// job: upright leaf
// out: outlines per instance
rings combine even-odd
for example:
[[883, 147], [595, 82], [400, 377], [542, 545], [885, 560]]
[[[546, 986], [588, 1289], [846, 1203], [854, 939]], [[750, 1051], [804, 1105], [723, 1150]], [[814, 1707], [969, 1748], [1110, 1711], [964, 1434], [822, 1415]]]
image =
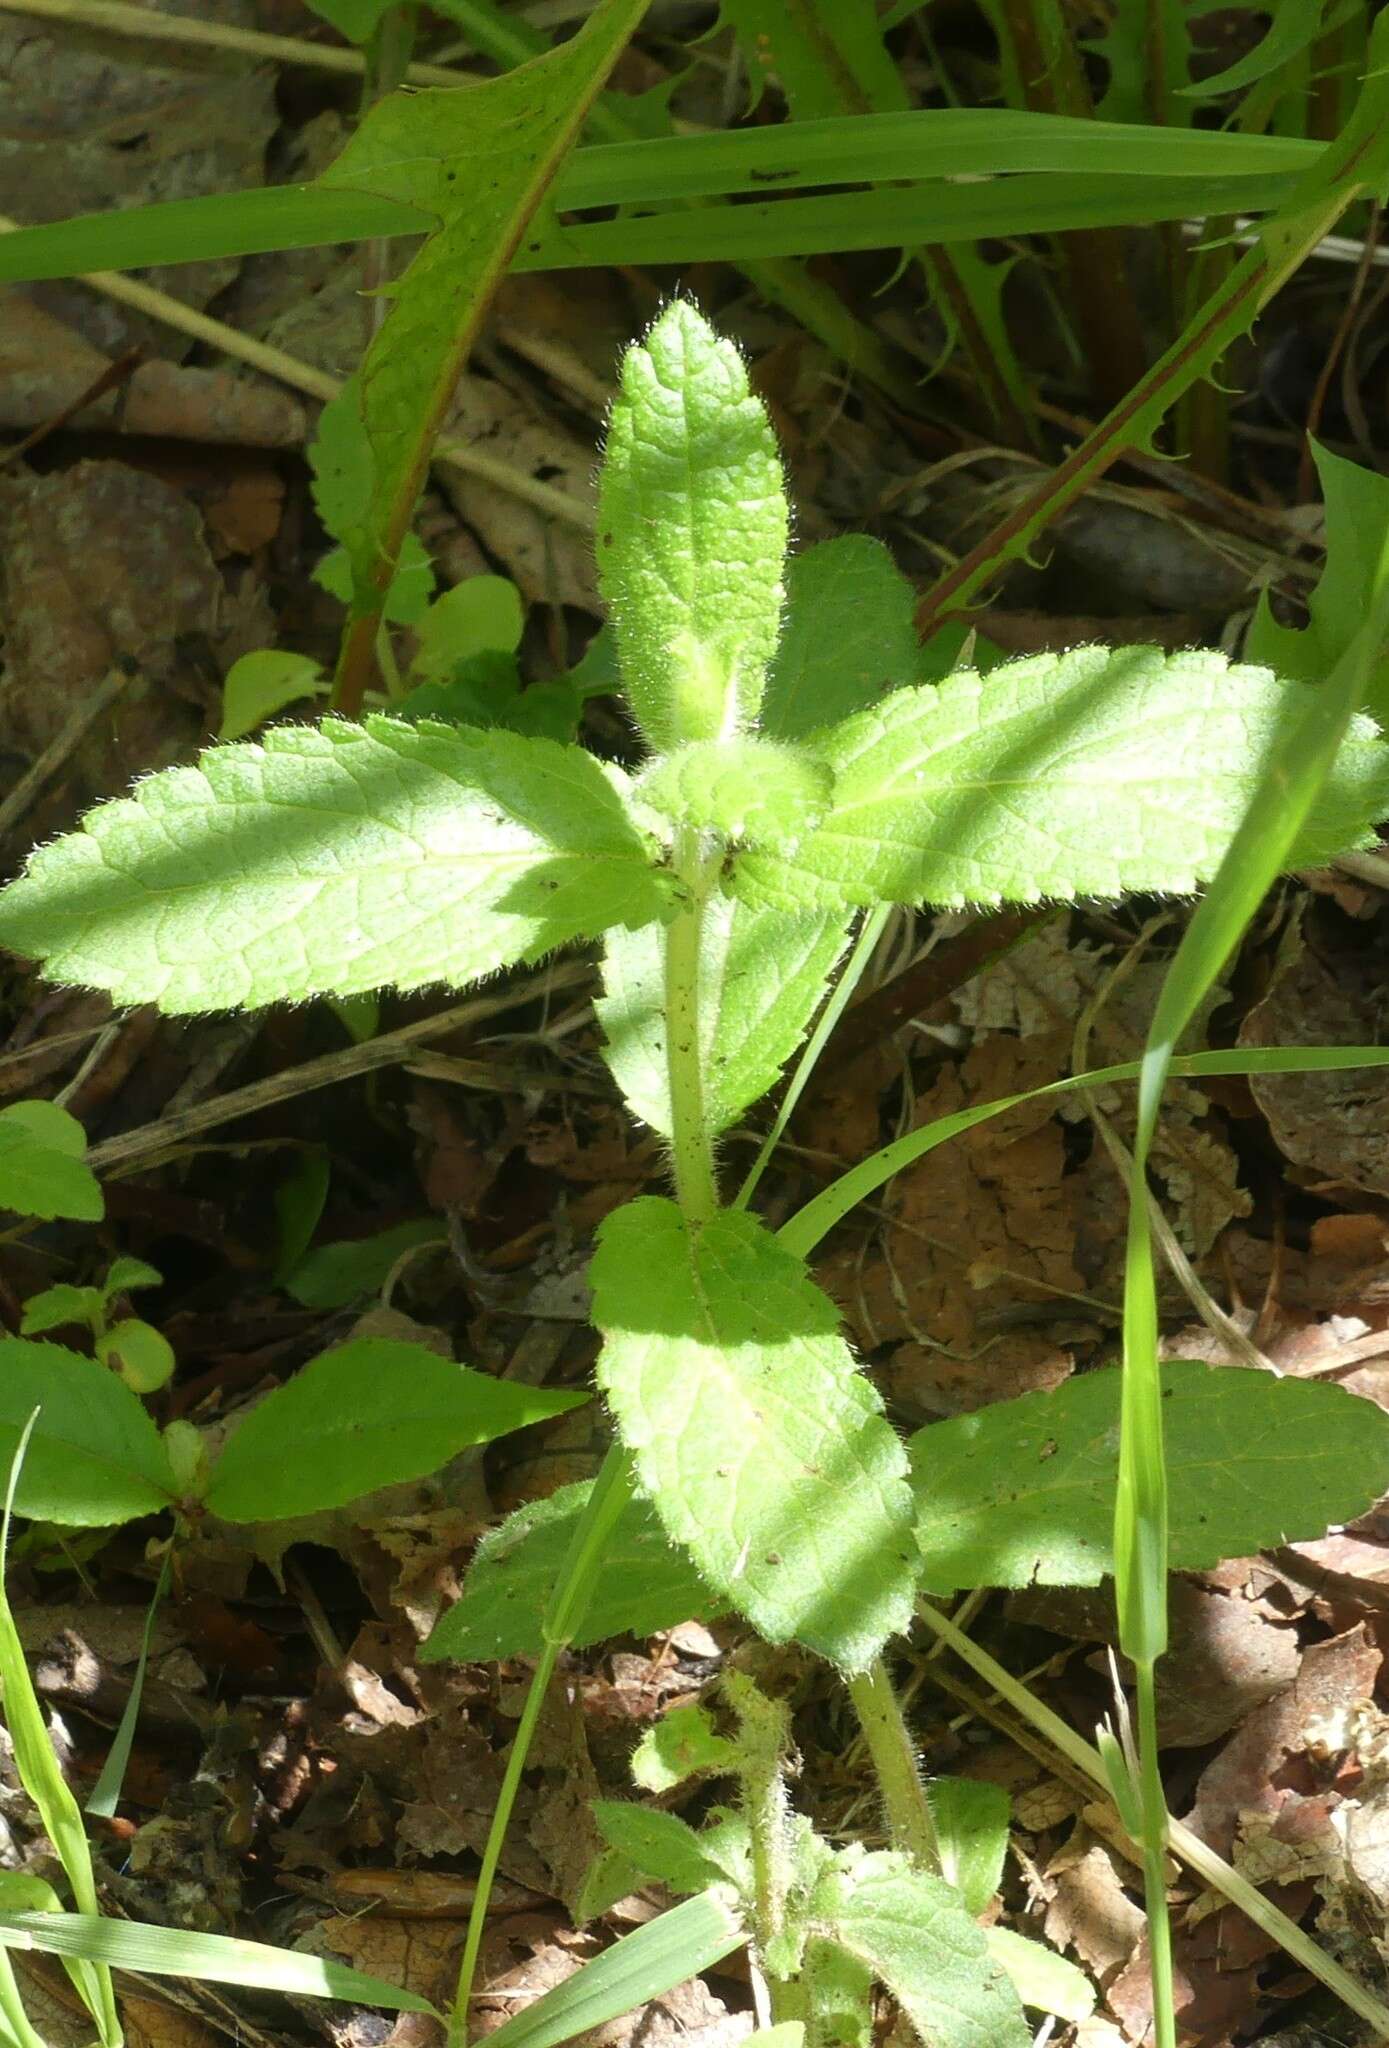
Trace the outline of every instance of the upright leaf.
[[703, 1225], [690, 1225], [672, 1201], [643, 1197], [606, 1219], [591, 1270], [595, 1321], [605, 1337], [597, 1374], [647, 1491], [671, 1538], [689, 1552], [702, 1578], [776, 1643], [795, 1637], [850, 1671], [861, 1669], [909, 1618], [913, 1579], [902, 1447], [838, 1331], [838, 1310], [759, 1219], [745, 1212], [720, 1211]]
[[786, 573], [786, 615], [781, 639], [769, 674], [761, 714], [762, 728], [773, 738], [794, 738], [841, 720], [910, 683], [927, 680], [914, 621], [916, 592], [882, 543], [863, 535], [846, 535], [823, 541], [790, 558]]
[[44, 1100], [14, 1102], [0, 1112], [0, 1208], [46, 1221], [60, 1217], [89, 1222], [100, 1221], [105, 1212], [101, 1187], [85, 1161], [86, 1137], [81, 1123], [61, 1106]]
[[598, 554], [600, 582], [615, 623], [625, 689], [645, 736], [658, 752], [685, 741], [728, 738], [754, 721], [779, 632], [788, 513], [779, 454], [764, 406], [750, 392], [743, 361], [733, 343], [717, 336], [693, 305], [676, 299], [624, 360], [601, 476]]
[[822, 1932], [871, 1970], [896, 1998], [925, 2048], [1028, 2048], [1031, 2036], [1009, 1978], [990, 1954], [986, 1938], [952, 1887], [893, 1852], [862, 1854], [844, 1853], [818, 1886], [811, 1908]]
[[0, 1338], [0, 1466], [10, 1463], [33, 1413], [38, 1411], [15, 1496], [16, 1511], [29, 1517], [79, 1527], [109, 1527], [171, 1506], [179, 1490], [160, 1435], [141, 1403], [116, 1374], [94, 1360], [52, 1343]]
[[[1120, 1373], [1108, 1368], [1073, 1378], [1052, 1393], [1027, 1394], [917, 1431], [910, 1444], [926, 1587], [937, 1594], [973, 1586], [1093, 1585], [1113, 1570], [1112, 1523], [1117, 1461]], [[1273, 1377], [1256, 1371], [1174, 1360], [1161, 1368], [1172, 1568], [1193, 1570], [1280, 1543], [1320, 1536], [1328, 1526], [1354, 1518], [1389, 1489], [1389, 1414], [1333, 1383]]]
[[417, 1344], [361, 1338], [323, 1353], [254, 1407], [236, 1427], [216, 1463], [205, 1500], [210, 1511], [232, 1521], [274, 1520], [331, 1509], [376, 1489], [436, 1472], [460, 1451], [564, 1412], [586, 1399], [584, 1394], [543, 1391], [458, 1366]]
[[646, 0], [600, 0], [577, 35], [511, 72], [464, 88], [391, 95], [373, 108], [321, 183], [325, 189], [354, 189], [398, 201], [432, 215], [438, 226], [392, 291], [392, 308], [340, 403], [357, 423], [370, 487], [366, 512], [344, 538], [351, 558], [357, 619], [340, 663], [339, 694], [347, 709], [359, 702], [376, 622], [407, 533], [433, 445], [491, 295], [506, 272], [528, 223], [617, 56], [645, 10]]
[[52, 979], [106, 988], [119, 1003], [155, 1002], [168, 1015], [435, 982], [458, 985], [629, 917], [642, 920], [660, 912], [659, 883], [609, 776], [581, 750], [501, 732], [414, 726], [374, 718], [364, 727], [341, 722], [272, 730], [262, 743], [212, 749], [197, 768], [171, 768], [141, 783], [132, 797], [97, 806], [76, 832], [36, 852], [25, 875], [0, 895], [0, 943], [41, 960]]
[[[835, 803], [825, 820], [788, 851], [742, 853], [734, 876], [739, 893], [752, 902], [787, 909], [892, 901], [950, 906], [1118, 895], [1130, 889], [1186, 893], [1214, 873], [1257, 784], [1267, 749], [1300, 704], [1302, 685], [1280, 682], [1262, 669], [1230, 666], [1216, 653], [1091, 647], [1009, 663], [983, 678], [964, 670], [937, 686], [900, 692], [814, 740], [835, 775]], [[1290, 856], [1290, 866], [1314, 865], [1366, 840], [1374, 823], [1389, 811], [1389, 754], [1370, 720], [1356, 720], [1331, 778]]]
[[[712, 1134], [720, 1134], [773, 1086], [824, 998], [827, 981], [845, 946], [847, 919], [843, 913], [758, 911], [723, 896], [709, 901], [702, 921], [699, 978], [704, 1113]], [[604, 996], [595, 1004], [606, 1038], [604, 1055], [634, 1115], [665, 1137], [673, 1134], [665, 1035], [663, 932], [654, 924], [624, 931], [610, 930], [605, 943]]]
[[[1325, 504], [1325, 567], [1308, 603], [1309, 620], [1301, 630], [1284, 626], [1274, 618], [1266, 591], [1262, 593], [1246, 638], [1245, 651], [1250, 660], [1268, 664], [1282, 674], [1313, 683], [1324, 682], [1359, 630], [1374, 588], [1384, 536], [1389, 527], [1389, 477], [1337, 455], [1314, 440], [1312, 446]], [[1382, 723], [1389, 719], [1389, 658], [1381, 651], [1373, 662], [1364, 707]]]

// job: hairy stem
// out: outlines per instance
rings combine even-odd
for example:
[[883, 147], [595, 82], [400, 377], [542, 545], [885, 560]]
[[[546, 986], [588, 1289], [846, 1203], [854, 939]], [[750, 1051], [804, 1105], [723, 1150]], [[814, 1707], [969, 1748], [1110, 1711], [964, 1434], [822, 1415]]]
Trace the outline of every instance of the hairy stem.
[[719, 1207], [711, 1141], [704, 1106], [700, 1020], [700, 967], [705, 909], [718, 858], [701, 845], [699, 835], [686, 828], [677, 837], [673, 862], [683, 890], [682, 901], [665, 933], [665, 998], [666, 1056], [672, 1119], [671, 1159], [678, 1203], [690, 1222], [706, 1221]]
[[846, 1681], [872, 1759], [893, 1846], [929, 1871], [940, 1870], [939, 1847], [933, 1818], [909, 1730], [883, 1659], [879, 1657], [862, 1673]]

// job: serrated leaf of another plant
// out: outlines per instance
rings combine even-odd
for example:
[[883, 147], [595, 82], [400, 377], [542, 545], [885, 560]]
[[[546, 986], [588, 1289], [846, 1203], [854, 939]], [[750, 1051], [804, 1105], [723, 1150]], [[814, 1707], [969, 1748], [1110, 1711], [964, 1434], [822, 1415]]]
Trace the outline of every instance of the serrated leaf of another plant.
[[159, 1433], [142, 1404], [117, 1375], [93, 1359], [52, 1343], [0, 1338], [0, 1463], [8, 1466], [34, 1409], [40, 1409], [16, 1491], [15, 1510], [28, 1517], [79, 1527], [109, 1527], [170, 1506], [179, 1491]]
[[[542, 1618], [569, 1559], [574, 1532], [591, 1492], [591, 1481], [562, 1486], [550, 1497], [523, 1505], [481, 1540], [469, 1569], [461, 1599], [441, 1617], [420, 1652], [424, 1660], [491, 1661], [538, 1654], [543, 1647]], [[707, 1620], [723, 1610], [723, 1604], [701, 1581], [687, 1558], [670, 1544], [650, 1504], [634, 1496], [623, 1509], [604, 1550], [604, 1565], [573, 1643], [580, 1648], [627, 1633], [641, 1638], [688, 1620]]]
[[658, 812], [681, 825], [716, 830], [727, 838], [774, 846], [814, 823], [829, 808], [833, 784], [832, 772], [821, 762], [795, 748], [751, 736], [692, 743], [659, 760], [638, 782], [637, 794]]
[[[1052, 1393], [1031, 1394], [918, 1430], [910, 1444], [926, 1588], [938, 1594], [975, 1586], [1093, 1585], [1112, 1571], [1113, 1496], [1117, 1470], [1120, 1373], [1108, 1369], [1074, 1377]], [[1339, 1386], [1175, 1360], [1161, 1368], [1172, 1569], [1195, 1570], [1274, 1545], [1321, 1536], [1328, 1526], [1354, 1518], [1389, 1489], [1389, 1414]]]
[[44, 1100], [15, 1102], [0, 1112], [0, 1208], [46, 1221], [60, 1218], [90, 1222], [101, 1220], [105, 1212], [102, 1188], [84, 1159], [87, 1138], [80, 1122], [61, 1106]]
[[[1303, 687], [1209, 653], [1091, 647], [1009, 663], [982, 678], [966, 670], [933, 687], [899, 692], [814, 741], [836, 775], [835, 802], [825, 820], [790, 849], [743, 852], [735, 868], [735, 887], [751, 901], [785, 909], [888, 901], [946, 907], [1118, 895], [1130, 889], [1187, 893], [1213, 874], [1252, 795], [1267, 750]], [[1364, 718], [1358, 719], [1289, 865], [1314, 866], [1363, 841], [1389, 806], [1389, 750]]]
[[926, 679], [913, 614], [917, 595], [883, 544], [864, 535], [844, 535], [823, 541], [790, 558], [786, 571], [786, 609], [782, 636], [768, 676], [760, 719], [761, 729], [774, 739], [796, 738], [867, 708], [895, 690]]
[[1010, 1980], [990, 1954], [986, 1937], [952, 1887], [891, 1851], [842, 1855], [817, 1888], [812, 1909], [822, 1931], [868, 1968], [899, 2002], [925, 2048], [1028, 2048], [1032, 2038]]
[[[1266, 592], [1262, 592], [1243, 649], [1250, 660], [1268, 664], [1282, 674], [1316, 684], [1327, 678], [1361, 626], [1377, 573], [1382, 536], [1389, 521], [1389, 477], [1337, 455], [1313, 440], [1312, 447], [1325, 504], [1326, 552], [1323, 573], [1308, 600], [1308, 622], [1304, 628], [1288, 628], [1274, 618]], [[1381, 652], [1373, 665], [1364, 707], [1382, 722], [1389, 716], [1389, 662]]]
[[[847, 916], [841, 912], [799, 914], [756, 910], [721, 896], [708, 902], [702, 926], [699, 978], [704, 1113], [716, 1136], [773, 1087], [816, 1013], [847, 939]], [[604, 993], [595, 1006], [605, 1037], [604, 1056], [634, 1115], [668, 1138], [672, 1127], [665, 1035], [663, 929], [656, 924], [609, 932], [605, 941]]]
[[363, 1337], [323, 1353], [249, 1411], [236, 1426], [218, 1458], [205, 1498], [209, 1511], [231, 1521], [267, 1521], [326, 1511], [377, 1489], [436, 1472], [463, 1448], [483, 1443], [566, 1411], [588, 1398], [582, 1394], [541, 1390], [458, 1366], [418, 1344]]
[[701, 1576], [774, 1643], [796, 1638], [848, 1670], [860, 1670], [909, 1619], [915, 1567], [908, 1548], [910, 1510], [902, 1447], [839, 1332], [839, 1311], [756, 1216], [725, 1210], [691, 1226], [673, 1202], [649, 1196], [627, 1204], [604, 1220], [591, 1270], [595, 1322], [605, 1338], [596, 1373], [668, 1535], [690, 1554]]
[[624, 357], [600, 481], [598, 564], [601, 587], [614, 621], [626, 693], [649, 743], [658, 753], [686, 741], [727, 737], [754, 721], [779, 632], [788, 513], [780, 459], [765, 407], [750, 393], [745, 366], [734, 343], [718, 336], [692, 304], [677, 299], [664, 309], [645, 340]]
[[75, 832], [36, 852], [23, 876], [0, 895], [0, 943], [41, 960], [50, 979], [104, 988], [120, 1003], [153, 1002], [168, 1014], [259, 1006], [273, 1001], [442, 982], [457, 986], [618, 921], [659, 914], [660, 885], [609, 777], [581, 750], [499, 731], [453, 730], [376, 720], [273, 729], [262, 743], [213, 748], [193, 767], [171, 768], [149, 778], [128, 798], [97, 806]]

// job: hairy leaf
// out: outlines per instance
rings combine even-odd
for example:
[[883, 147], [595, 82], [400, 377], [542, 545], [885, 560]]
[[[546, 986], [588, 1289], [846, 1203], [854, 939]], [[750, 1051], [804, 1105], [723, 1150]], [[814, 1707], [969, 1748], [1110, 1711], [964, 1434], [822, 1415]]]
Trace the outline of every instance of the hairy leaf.
[[[757, 910], [718, 896], [708, 903], [703, 920], [699, 980], [705, 1118], [717, 1136], [774, 1085], [821, 1003], [828, 979], [846, 944], [846, 916], [840, 912], [799, 914]], [[605, 994], [595, 1005], [606, 1037], [604, 1055], [634, 1115], [668, 1138], [672, 1133], [664, 1017], [664, 933], [653, 923], [635, 930], [609, 931], [605, 943]]]
[[[437, 1622], [421, 1653], [425, 1660], [490, 1661], [538, 1654], [543, 1647], [542, 1618], [570, 1557], [574, 1531], [591, 1493], [590, 1481], [564, 1486], [548, 1497], [522, 1506], [482, 1540], [474, 1556], [460, 1600]], [[686, 1620], [712, 1618], [724, 1605], [702, 1582], [687, 1559], [670, 1545], [650, 1504], [637, 1497], [627, 1502], [604, 1550], [604, 1562], [574, 1642], [580, 1648], [627, 1633], [642, 1638]]]
[[782, 637], [768, 677], [761, 715], [762, 729], [773, 738], [795, 738], [866, 708], [900, 687], [928, 679], [913, 617], [917, 594], [882, 543], [860, 534], [826, 540], [789, 559], [786, 574], [786, 613]]
[[235, 1428], [216, 1463], [205, 1501], [211, 1512], [235, 1522], [281, 1519], [331, 1509], [376, 1489], [434, 1473], [460, 1451], [564, 1412], [584, 1401], [584, 1394], [544, 1391], [458, 1366], [418, 1344], [364, 1337], [322, 1354], [250, 1410]]
[[245, 736], [290, 704], [324, 692], [328, 688], [319, 663], [312, 656], [268, 648], [241, 656], [232, 666], [224, 679], [222, 716], [216, 736], [219, 741], [231, 741]]
[[58, 1104], [38, 1099], [13, 1103], [0, 1111], [0, 1208], [46, 1221], [61, 1217], [90, 1223], [101, 1220], [105, 1212], [104, 1198], [97, 1179], [85, 1162], [86, 1136], [81, 1123]]
[[728, 1872], [706, 1853], [695, 1830], [677, 1815], [628, 1801], [594, 1800], [591, 1809], [599, 1831], [607, 1845], [623, 1854], [645, 1877], [658, 1879], [680, 1894], [695, 1894], [727, 1878]]
[[986, 1937], [952, 1887], [893, 1852], [857, 1853], [844, 1852], [817, 1888], [812, 1909], [822, 1931], [873, 1972], [899, 2002], [925, 2048], [1029, 2048], [1031, 2036], [1010, 1981], [989, 1953]]
[[365, 727], [343, 722], [274, 729], [262, 743], [211, 749], [196, 768], [171, 768], [140, 784], [132, 797], [97, 806], [78, 831], [37, 852], [23, 877], [0, 895], [0, 943], [42, 960], [51, 979], [104, 988], [120, 1003], [153, 1002], [168, 1014], [259, 1005], [278, 1000], [443, 982], [456, 986], [627, 918], [645, 919], [659, 912], [658, 881], [609, 777], [582, 751], [498, 731], [446, 730], [372, 718]]
[[605, 1340], [596, 1371], [640, 1475], [670, 1536], [690, 1553], [702, 1577], [774, 1643], [794, 1637], [850, 1670], [861, 1669], [909, 1618], [914, 1567], [908, 1552], [910, 1508], [902, 1448], [840, 1334], [838, 1310], [759, 1219], [745, 1212], [722, 1211], [701, 1225], [690, 1225], [674, 1203], [649, 1196], [630, 1203], [605, 1219], [591, 1269], [595, 1321]]
[[939, 1846], [942, 1877], [961, 1895], [967, 1911], [976, 1916], [984, 1912], [1000, 1886], [1007, 1847], [1011, 1807], [1006, 1790], [986, 1780], [957, 1777], [941, 1777], [928, 1780], [927, 1796]]
[[656, 811], [676, 823], [719, 832], [723, 837], [761, 845], [778, 845], [817, 822], [830, 806], [834, 777], [823, 763], [797, 749], [752, 736], [689, 743], [657, 762], [637, 783], [637, 794]]
[[0, 1461], [8, 1466], [35, 1408], [39, 1411], [15, 1494], [16, 1511], [32, 1518], [80, 1527], [108, 1527], [171, 1506], [178, 1490], [159, 1432], [139, 1400], [112, 1371], [90, 1358], [52, 1343], [0, 1338]]
[[[787, 909], [890, 901], [946, 907], [1118, 895], [1127, 890], [1187, 892], [1213, 874], [1255, 788], [1265, 754], [1302, 688], [1210, 653], [1091, 647], [1009, 663], [983, 678], [964, 671], [935, 687], [902, 691], [815, 740], [836, 776], [835, 803], [827, 818], [789, 851], [743, 853], [735, 871], [736, 886], [751, 901]], [[1389, 811], [1389, 754], [1369, 720], [1359, 719], [1290, 862], [1312, 866], [1366, 840], [1372, 825]]]
[[1003, 1926], [993, 1925], [985, 1932], [990, 1957], [1006, 1972], [1022, 2005], [1077, 2024], [1086, 2019], [1095, 2008], [1097, 1992], [1086, 1974], [1058, 1952]]
[[[1026, 1395], [917, 1431], [910, 1444], [926, 1587], [937, 1594], [974, 1586], [1093, 1585], [1113, 1570], [1112, 1517], [1117, 1465], [1120, 1373], [1107, 1369], [1073, 1378], [1053, 1392]], [[1319, 1536], [1332, 1524], [1354, 1518], [1389, 1488], [1389, 1414], [1337, 1385], [1175, 1360], [1161, 1368], [1172, 1569], [1199, 1569], [1273, 1545]]]
[[788, 513], [779, 454], [764, 406], [750, 392], [743, 362], [733, 342], [718, 337], [692, 304], [676, 299], [624, 361], [601, 475], [598, 554], [600, 585], [614, 619], [625, 689], [648, 742], [659, 752], [689, 740], [724, 738], [748, 727], [756, 717], [779, 628]]

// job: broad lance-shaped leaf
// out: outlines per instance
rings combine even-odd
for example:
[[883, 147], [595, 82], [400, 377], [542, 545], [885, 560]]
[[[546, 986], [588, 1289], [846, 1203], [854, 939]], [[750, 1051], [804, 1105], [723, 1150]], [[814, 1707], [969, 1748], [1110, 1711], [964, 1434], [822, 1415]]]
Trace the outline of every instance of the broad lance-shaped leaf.
[[903, 1448], [838, 1330], [839, 1311], [755, 1215], [727, 1210], [692, 1226], [673, 1202], [649, 1196], [627, 1204], [604, 1221], [591, 1270], [595, 1322], [605, 1338], [596, 1373], [666, 1532], [690, 1554], [701, 1577], [775, 1643], [795, 1638], [849, 1670], [861, 1669], [909, 1619], [915, 1571]]
[[27, 1100], [11, 1104], [0, 1112], [0, 1208], [44, 1220], [61, 1217], [90, 1222], [100, 1221], [104, 1214], [104, 1198], [100, 1185], [85, 1161], [86, 1137], [81, 1123], [60, 1105], [43, 1100]]
[[[712, 1135], [728, 1129], [743, 1111], [773, 1087], [820, 1006], [829, 977], [846, 944], [847, 918], [844, 912], [764, 913], [720, 895], [708, 901], [702, 923], [699, 980], [704, 1112]], [[595, 1004], [605, 1035], [604, 1056], [634, 1115], [667, 1138], [672, 1135], [664, 1012], [664, 932], [657, 924], [609, 932], [605, 941], [604, 996]]]
[[[538, 1654], [543, 1646], [543, 1616], [571, 1558], [573, 1537], [591, 1492], [591, 1481], [561, 1487], [552, 1495], [519, 1508], [481, 1541], [470, 1565], [461, 1599], [438, 1620], [421, 1653], [424, 1660], [491, 1661]], [[703, 1584], [686, 1556], [670, 1544], [651, 1505], [639, 1496], [628, 1500], [605, 1546], [603, 1563], [574, 1642], [580, 1648], [624, 1634], [644, 1637], [687, 1620], [707, 1620], [724, 1610], [724, 1603]]]
[[692, 304], [676, 299], [662, 312], [643, 344], [629, 351], [622, 366], [620, 391], [612, 412], [600, 486], [598, 560], [601, 589], [614, 619], [626, 693], [649, 743], [659, 752], [686, 741], [729, 737], [755, 720], [779, 630], [788, 515], [780, 460], [766, 410], [749, 389], [746, 370], [734, 344], [718, 337]]
[[823, 541], [790, 558], [786, 570], [786, 608], [782, 635], [769, 673], [760, 718], [760, 729], [774, 739], [794, 739], [865, 709], [898, 688], [936, 678], [914, 627], [915, 591], [882, 543], [863, 535], [844, 535]]
[[237, 744], [206, 752], [199, 766], [171, 768], [140, 783], [132, 797], [97, 806], [78, 831], [37, 852], [23, 877], [0, 895], [0, 944], [41, 961], [50, 979], [104, 988], [120, 1003], [153, 1002], [168, 1014], [257, 1006], [278, 1000], [443, 982], [457, 986], [615, 923], [660, 915], [661, 883], [608, 775], [580, 749], [494, 730], [448, 729], [373, 720], [274, 729], [261, 745]]
[[[1280, 682], [1262, 669], [1229, 666], [1218, 653], [1092, 648], [1012, 662], [982, 678], [966, 670], [933, 687], [903, 691], [813, 740], [835, 775], [835, 806], [795, 847], [741, 855], [734, 885], [750, 901], [787, 909], [890, 901], [945, 906], [1116, 896], [1127, 890], [1186, 892], [1213, 874], [1255, 789], [1267, 748], [1305, 685]], [[1331, 778], [1292, 854], [1292, 866], [1312, 866], [1362, 842], [1389, 807], [1389, 750], [1364, 718], [1357, 719]]]
[[0, 1338], [0, 1469], [7, 1472], [34, 1410], [39, 1410], [16, 1491], [16, 1511], [30, 1517], [77, 1527], [112, 1526], [171, 1506], [179, 1491], [161, 1436], [140, 1401], [115, 1373], [91, 1358], [52, 1343]]
[[[1030, 1394], [918, 1430], [910, 1443], [925, 1587], [938, 1594], [978, 1586], [1093, 1585], [1113, 1570], [1112, 1534], [1121, 1374], [1109, 1369], [1072, 1378], [1054, 1392]], [[1190, 1571], [1286, 1542], [1311, 1538], [1363, 1512], [1389, 1488], [1389, 1417], [1378, 1406], [1334, 1384], [1275, 1377], [1252, 1370], [1174, 1361], [1162, 1366], [1165, 1461], [1168, 1475], [1171, 1567]]]
[[1031, 2036], [1010, 1979], [989, 1952], [987, 1938], [952, 1887], [892, 1851], [865, 1853], [852, 1849], [842, 1853], [816, 1887], [810, 1911], [821, 1936], [834, 1941], [868, 1969], [896, 1998], [925, 2048], [1029, 2048]]
[[370, 1338], [352, 1341], [320, 1355], [249, 1411], [235, 1427], [215, 1465], [205, 1502], [212, 1512], [234, 1522], [274, 1520], [332, 1509], [374, 1490], [436, 1472], [460, 1451], [567, 1411], [588, 1397], [524, 1386], [457, 1365], [418, 1344]]

